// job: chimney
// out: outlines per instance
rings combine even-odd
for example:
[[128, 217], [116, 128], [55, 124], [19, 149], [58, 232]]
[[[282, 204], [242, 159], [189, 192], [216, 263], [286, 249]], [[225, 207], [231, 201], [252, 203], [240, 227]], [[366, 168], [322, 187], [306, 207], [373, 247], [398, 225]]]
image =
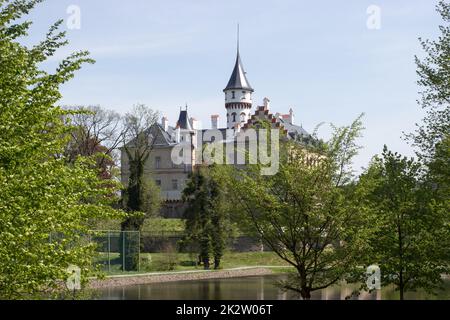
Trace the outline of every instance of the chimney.
[[269, 109], [270, 105], [270, 101], [266, 96], [263, 100], [264, 109], [267, 110]]
[[293, 126], [294, 122], [294, 116], [292, 108], [290, 108], [289, 113], [289, 120], [290, 124], [292, 124]]
[[177, 126], [177, 128], [175, 130], [175, 139], [176, 143], [180, 143], [181, 130], [179, 126]]
[[191, 117], [190, 120], [191, 126], [193, 130], [198, 130], [198, 122], [195, 118]]
[[168, 119], [165, 115], [163, 118], [162, 116], [162, 120], [161, 124], [165, 132], [166, 131], [167, 133], [168, 129]]
[[219, 115], [215, 114], [213, 115], [211, 115], [211, 128], [214, 129], [218, 129], [218, 123]]

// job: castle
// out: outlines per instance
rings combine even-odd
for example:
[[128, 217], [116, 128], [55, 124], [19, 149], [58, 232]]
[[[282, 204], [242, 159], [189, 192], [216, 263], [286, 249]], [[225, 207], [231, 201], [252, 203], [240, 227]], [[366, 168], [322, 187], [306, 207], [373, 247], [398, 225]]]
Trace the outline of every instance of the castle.
[[[164, 203], [161, 214], [164, 218], [181, 218], [185, 207], [182, 201], [182, 192], [185, 187], [190, 174], [196, 165], [195, 154], [200, 151], [196, 141], [207, 129], [198, 128], [198, 123], [194, 118], [189, 117], [187, 109], [180, 111], [179, 116], [174, 126], [170, 126], [167, 117], [162, 117], [161, 123], [156, 123], [150, 128], [153, 139], [153, 148], [144, 168], [145, 173], [159, 186]], [[294, 115], [292, 107], [287, 114], [272, 113], [270, 109], [270, 102], [269, 98], [264, 98], [263, 105], [258, 107], [253, 111], [253, 102], [252, 95], [254, 91], [248, 80], [241, 59], [238, 45], [235, 64], [230, 78], [223, 92], [225, 96], [226, 128], [218, 128], [219, 114], [211, 115], [211, 129], [219, 130], [222, 134], [224, 140], [234, 139], [238, 134], [253, 125], [256, 121], [265, 120], [272, 124], [272, 128], [279, 129], [285, 139], [296, 139], [310, 136], [302, 127], [294, 124]], [[172, 149], [187, 141], [193, 141], [190, 156], [192, 160], [190, 164], [175, 164], [172, 160]], [[128, 159], [126, 153], [122, 150], [121, 154], [122, 184], [127, 185], [129, 177]]]

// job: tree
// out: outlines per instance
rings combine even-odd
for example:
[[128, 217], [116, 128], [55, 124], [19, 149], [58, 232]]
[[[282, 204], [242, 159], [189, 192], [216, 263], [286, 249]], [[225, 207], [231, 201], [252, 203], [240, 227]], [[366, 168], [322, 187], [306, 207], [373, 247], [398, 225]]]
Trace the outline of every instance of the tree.
[[189, 243], [198, 245], [199, 251], [199, 261], [202, 262], [205, 269], [210, 269], [210, 257], [212, 253], [214, 261], [214, 269], [218, 269], [225, 249], [228, 238], [231, 234], [228, 211], [223, 198], [224, 194], [223, 189], [219, 181], [215, 180], [210, 173], [211, 168], [207, 167], [201, 167], [191, 174], [189, 182], [183, 192], [183, 200], [188, 204], [184, 214], [186, 221], [186, 234], [183, 242], [185, 244]]
[[88, 221], [92, 218], [111, 218], [124, 216], [109, 206], [119, 185], [109, 182], [105, 187], [105, 181], [98, 178], [98, 172], [92, 169], [92, 162], [82, 157], [70, 164], [63, 154], [71, 128], [64, 120], [72, 112], [62, 109], [56, 105], [61, 96], [59, 87], [73, 77], [75, 72], [85, 63], [93, 63], [86, 52], [77, 52], [62, 61], [53, 73], [44, 71], [38, 67], [55, 53], [57, 49], [66, 44], [65, 33], [59, 31], [62, 20], [52, 25], [44, 40], [30, 48], [21, 43], [32, 23], [23, 19], [40, 1], [0, 1], [0, 234], [0, 299], [29, 298], [44, 291], [59, 288], [59, 283], [68, 277], [66, 270], [71, 265], [80, 266], [83, 283], [92, 272], [92, 259], [96, 248], [83, 237], [88, 233]]
[[426, 115], [423, 120], [423, 124], [419, 125], [416, 132], [407, 136], [412, 143], [419, 148], [417, 152], [418, 156], [425, 162], [429, 162], [434, 156], [437, 144], [450, 134], [450, 23], [450, 4], [445, 1], [441, 0], [436, 8], [444, 21], [444, 25], [440, 26], [441, 35], [437, 41], [424, 40], [420, 39], [421, 44], [427, 56], [422, 59], [416, 57], [417, 73], [419, 77], [418, 84], [422, 88], [420, 104], [426, 111]]
[[239, 169], [223, 166], [222, 180], [226, 181], [229, 199], [233, 199], [233, 205], [241, 210], [240, 227], [246, 227], [246, 231], [263, 240], [279, 257], [295, 267], [296, 273], [282, 285], [285, 289], [292, 290], [300, 294], [303, 299], [311, 298], [311, 292], [325, 288], [336, 283], [357, 267], [356, 258], [367, 248], [366, 239], [367, 232], [364, 212], [354, 207], [345, 187], [350, 181], [352, 175], [350, 166], [352, 157], [357, 153], [359, 147], [354, 143], [361, 131], [361, 122], [359, 117], [350, 127], [334, 128], [334, 134], [332, 139], [326, 143], [311, 144], [307, 146], [289, 142], [281, 143], [279, 172], [272, 176], [261, 176], [258, 165], [247, 165], [244, 169]]
[[443, 203], [448, 203], [448, 199], [450, 194], [450, 135], [446, 135], [441, 142], [437, 143], [434, 157], [428, 165], [428, 169], [426, 178], [428, 183], [432, 184], [433, 191], [435, 192], [434, 195], [436, 199], [441, 199]]
[[116, 112], [104, 109], [99, 106], [81, 107], [69, 107], [65, 108], [73, 111], [69, 117], [73, 129], [70, 133], [71, 140], [67, 145], [64, 153], [67, 159], [72, 162], [79, 156], [91, 157], [95, 158], [96, 164], [100, 171], [101, 178], [109, 179], [113, 178], [116, 173], [114, 171], [118, 160], [116, 152], [120, 142], [123, 140], [123, 128], [121, 124], [122, 120], [121, 116]]
[[[158, 214], [161, 202], [160, 191], [153, 179], [145, 171], [145, 167], [159, 134], [156, 124], [159, 114], [144, 105], [140, 104], [134, 106], [132, 111], [126, 114], [124, 118], [123, 144], [122, 149], [126, 155], [125, 161], [128, 165], [128, 172], [122, 172], [122, 175], [129, 174], [128, 182], [123, 193], [122, 201], [124, 209], [131, 214], [121, 223], [121, 231], [141, 231], [143, 225], [146, 218]], [[138, 257], [136, 248], [138, 243], [129, 238], [130, 241], [121, 241], [121, 244], [125, 242], [129, 244], [121, 250], [121, 258], [125, 260], [124, 270], [137, 270], [138, 264]], [[121, 237], [125, 237], [127, 233], [121, 233]]]
[[418, 162], [389, 151], [385, 145], [381, 157], [375, 157], [367, 171], [361, 176], [358, 187], [360, 191], [361, 202], [366, 202], [371, 209], [371, 213], [375, 219], [373, 227], [374, 231], [371, 243], [371, 248], [368, 252], [372, 262], [379, 265], [382, 273], [381, 280], [381, 285], [394, 284], [400, 293], [400, 299], [404, 300], [404, 293], [421, 287], [431, 292], [442, 284], [441, 274], [449, 272], [449, 215], [448, 210], [444, 210], [433, 201], [433, 187], [423, 181], [424, 175], [423, 168]]
[[[156, 212], [154, 205], [159, 206], [159, 192], [153, 180], [149, 179], [148, 175], [145, 175], [145, 166], [158, 136], [158, 132], [154, 126], [158, 119], [159, 113], [152, 110], [144, 105], [140, 104], [134, 106], [132, 112], [126, 114], [124, 120], [124, 143], [122, 147], [127, 157], [129, 178], [124, 195], [124, 201], [125, 209], [132, 212]], [[122, 224], [122, 230], [141, 230], [145, 217], [141, 215], [127, 218]]]

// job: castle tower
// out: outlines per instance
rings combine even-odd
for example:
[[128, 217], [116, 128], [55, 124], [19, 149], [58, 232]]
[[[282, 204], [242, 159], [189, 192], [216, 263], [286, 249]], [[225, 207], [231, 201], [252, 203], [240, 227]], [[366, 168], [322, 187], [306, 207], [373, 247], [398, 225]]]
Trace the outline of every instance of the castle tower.
[[239, 47], [239, 42], [238, 40], [237, 55], [235, 65], [228, 83], [225, 89], [223, 90], [225, 94], [225, 107], [227, 111], [227, 129], [234, 129], [246, 123], [249, 117], [252, 106], [252, 94], [254, 91], [248, 81], [240, 58]]

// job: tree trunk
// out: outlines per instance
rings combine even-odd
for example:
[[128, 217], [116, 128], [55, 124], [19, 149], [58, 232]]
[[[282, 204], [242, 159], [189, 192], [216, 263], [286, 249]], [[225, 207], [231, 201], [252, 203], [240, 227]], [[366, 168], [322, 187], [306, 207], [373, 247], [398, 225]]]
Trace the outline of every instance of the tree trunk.
[[403, 270], [400, 270], [399, 282], [400, 280], [399, 286], [400, 296], [400, 300], [404, 300], [404, 289], [403, 274]]
[[203, 261], [204, 267], [205, 270], [209, 270], [210, 268], [210, 263], [209, 258], [210, 257], [207, 256], [203, 257]]
[[398, 235], [399, 255], [400, 263], [399, 282], [400, 296], [400, 300], [404, 300], [404, 290], [403, 271], [403, 244], [402, 229], [400, 224], [399, 223], [397, 229]]
[[214, 260], [214, 268], [215, 270], [219, 269], [220, 265], [220, 257], [215, 257]]
[[309, 288], [305, 287], [303, 288], [302, 288], [300, 293], [302, 298], [302, 299], [306, 300], [310, 300], [311, 298], [311, 290], [310, 292]]

